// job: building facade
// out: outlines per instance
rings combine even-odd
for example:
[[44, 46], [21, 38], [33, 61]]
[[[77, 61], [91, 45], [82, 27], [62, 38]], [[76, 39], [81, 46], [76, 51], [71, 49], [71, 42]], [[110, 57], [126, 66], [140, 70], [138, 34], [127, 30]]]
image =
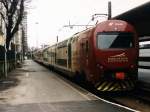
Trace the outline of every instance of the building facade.
[[[0, 46], [4, 46], [6, 37], [6, 34], [5, 23], [2, 16], [0, 16]], [[0, 12], [4, 14], [5, 16], [6, 12], [5, 14], [5, 9], [2, 4], [1, 2], [0, 5]]]
[[22, 23], [22, 42], [23, 52], [23, 56], [26, 56], [28, 51], [27, 37], [27, 11], [24, 12], [24, 17]]

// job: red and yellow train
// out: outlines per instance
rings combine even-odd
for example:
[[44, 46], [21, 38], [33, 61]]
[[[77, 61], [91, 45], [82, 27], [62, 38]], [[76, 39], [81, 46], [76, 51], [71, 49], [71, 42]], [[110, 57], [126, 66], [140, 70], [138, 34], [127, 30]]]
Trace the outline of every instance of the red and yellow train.
[[75, 77], [79, 80], [86, 81], [92, 85], [100, 91], [120, 91], [129, 90], [133, 89], [138, 78], [138, 53], [139, 55], [138, 48], [138, 38], [135, 30], [132, 25], [124, 21], [118, 20], [108, 20], [98, 24], [94, 27], [75, 34], [68, 39], [58, 43], [54, 45], [38, 51], [34, 53], [35, 60], [47, 65], [52, 69], [56, 69], [62, 72], [71, 77]]

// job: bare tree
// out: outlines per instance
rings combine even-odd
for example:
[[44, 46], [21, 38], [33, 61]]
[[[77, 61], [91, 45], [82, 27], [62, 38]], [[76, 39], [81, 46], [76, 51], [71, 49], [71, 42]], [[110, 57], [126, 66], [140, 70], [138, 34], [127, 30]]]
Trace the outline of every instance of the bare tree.
[[19, 25], [20, 25], [23, 18], [25, 5], [24, 6], [26, 0], [0, 0], [1, 5], [4, 7], [4, 11], [2, 10], [0, 10], [0, 14], [3, 19], [5, 23], [6, 31], [6, 47], [8, 50], [10, 43], [11, 39], [15, 36], [13, 35], [18, 31], [19, 27]]

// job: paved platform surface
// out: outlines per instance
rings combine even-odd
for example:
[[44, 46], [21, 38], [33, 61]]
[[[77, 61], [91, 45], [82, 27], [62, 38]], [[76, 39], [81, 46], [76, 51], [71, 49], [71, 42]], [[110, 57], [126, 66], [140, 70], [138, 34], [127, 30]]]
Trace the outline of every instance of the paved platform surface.
[[9, 74], [8, 80], [0, 82], [0, 112], [129, 112], [132, 110], [127, 109], [114, 105], [110, 104], [98, 99], [98, 98], [74, 84], [69, 81], [45, 68], [34, 62], [30, 60], [26, 60], [25, 63], [22, 68], [19, 68]]

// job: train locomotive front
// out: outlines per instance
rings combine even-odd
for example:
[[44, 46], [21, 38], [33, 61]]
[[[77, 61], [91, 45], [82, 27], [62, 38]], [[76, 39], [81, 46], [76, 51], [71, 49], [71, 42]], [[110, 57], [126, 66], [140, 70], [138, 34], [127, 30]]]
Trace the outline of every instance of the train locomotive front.
[[138, 40], [137, 35], [134, 29], [131, 25], [126, 22], [118, 20], [108, 20], [110, 21], [103, 22], [96, 26], [96, 27], [93, 34], [94, 34], [92, 44], [93, 42], [93, 56], [95, 56], [90, 59], [96, 63], [93, 63], [94, 67], [93, 66], [93, 71], [95, 71], [95, 77], [93, 77], [95, 82], [95, 87], [100, 91], [110, 91], [129, 90], [133, 89], [137, 80], [138, 74], [138, 54]]
[[75, 34], [70, 38], [58, 43], [43, 50], [36, 53], [35, 57], [38, 62], [42, 62], [43, 64], [47, 65], [55, 70], [62, 72], [68, 76], [74, 78], [80, 82], [88, 82], [88, 84], [92, 85], [100, 91], [124, 91], [133, 89], [137, 80], [138, 74], [138, 47], [138, 40], [137, 35], [134, 29], [131, 25], [124, 21], [118, 20], [107, 20], [96, 25], [96, 26]]

